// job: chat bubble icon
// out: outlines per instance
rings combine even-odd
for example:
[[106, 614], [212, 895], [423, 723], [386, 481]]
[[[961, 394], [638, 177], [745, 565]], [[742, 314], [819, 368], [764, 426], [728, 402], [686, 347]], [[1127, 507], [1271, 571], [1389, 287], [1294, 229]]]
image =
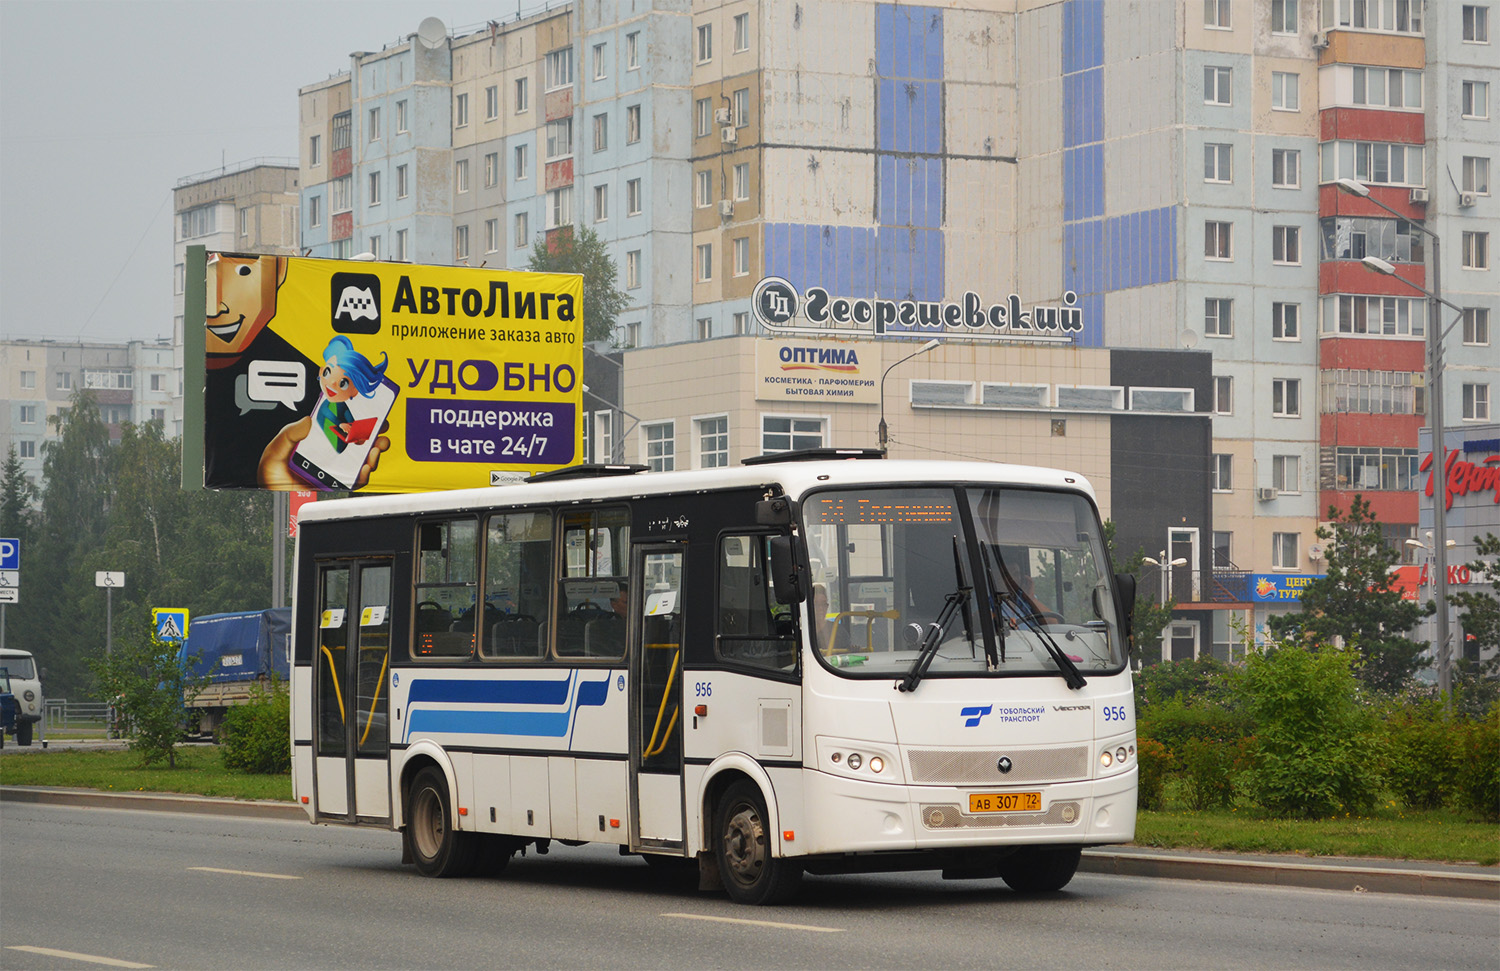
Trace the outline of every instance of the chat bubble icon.
[[299, 363], [279, 361], [254, 361], [248, 367], [247, 397], [253, 402], [279, 403], [284, 405], [294, 411], [306, 395], [306, 369]]

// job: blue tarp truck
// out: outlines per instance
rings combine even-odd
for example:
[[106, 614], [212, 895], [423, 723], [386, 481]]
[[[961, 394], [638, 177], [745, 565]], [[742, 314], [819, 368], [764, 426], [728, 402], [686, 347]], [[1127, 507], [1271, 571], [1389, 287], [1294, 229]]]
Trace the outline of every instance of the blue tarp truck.
[[198, 659], [188, 670], [191, 677], [207, 675], [209, 680], [195, 697], [185, 699], [189, 708], [200, 712], [199, 731], [209, 734], [215, 733], [229, 707], [249, 703], [257, 685], [268, 688], [273, 678], [284, 684], [289, 680], [289, 655], [291, 620], [291, 608], [275, 608], [263, 610], [209, 615], [193, 618], [181, 655]]

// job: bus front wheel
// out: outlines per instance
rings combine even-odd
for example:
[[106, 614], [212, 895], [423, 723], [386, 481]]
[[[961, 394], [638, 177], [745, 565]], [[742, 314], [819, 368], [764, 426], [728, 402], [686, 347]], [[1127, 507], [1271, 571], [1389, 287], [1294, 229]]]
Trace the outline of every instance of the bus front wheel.
[[443, 773], [437, 767], [428, 766], [417, 774], [408, 792], [405, 834], [411, 858], [420, 873], [433, 877], [453, 877], [470, 875], [479, 861], [473, 833], [460, 832], [453, 827], [450, 798]]
[[999, 873], [1006, 884], [1016, 891], [1025, 893], [1058, 891], [1068, 884], [1075, 874], [1081, 859], [1081, 847], [1032, 847], [1019, 850], [999, 863]]
[[801, 864], [773, 855], [773, 835], [767, 829], [768, 815], [758, 787], [747, 779], [731, 784], [717, 803], [715, 848], [722, 882], [730, 897], [738, 903], [756, 905], [775, 904], [786, 900], [796, 893], [802, 874]]

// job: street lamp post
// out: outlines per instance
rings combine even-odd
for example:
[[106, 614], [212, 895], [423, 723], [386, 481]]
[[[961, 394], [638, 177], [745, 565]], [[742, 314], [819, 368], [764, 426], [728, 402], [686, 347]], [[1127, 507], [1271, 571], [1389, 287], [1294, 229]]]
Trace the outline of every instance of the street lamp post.
[[888, 439], [885, 411], [884, 386], [886, 377], [895, 367], [915, 357], [930, 351], [940, 345], [941, 341], [937, 339], [932, 339], [925, 343], [922, 347], [900, 359], [885, 369], [882, 375], [879, 392], [880, 400], [880, 419], [878, 429], [879, 447], [882, 451], [886, 450]]
[[1375, 257], [1365, 257], [1362, 261], [1368, 268], [1396, 278], [1429, 298], [1429, 316], [1427, 333], [1428, 355], [1428, 390], [1427, 403], [1432, 454], [1434, 490], [1433, 503], [1433, 545], [1432, 554], [1435, 578], [1437, 660], [1439, 692], [1451, 703], [1451, 661], [1449, 635], [1446, 522], [1447, 476], [1443, 413], [1443, 388], [1442, 339], [1448, 332], [1441, 327], [1440, 306], [1445, 305], [1462, 313], [1462, 309], [1441, 297], [1440, 236], [1369, 195], [1369, 188], [1356, 180], [1345, 178], [1335, 182], [1341, 191], [1364, 199], [1404, 221], [1431, 240], [1432, 264], [1432, 287], [1431, 291], [1397, 275], [1392, 264]]

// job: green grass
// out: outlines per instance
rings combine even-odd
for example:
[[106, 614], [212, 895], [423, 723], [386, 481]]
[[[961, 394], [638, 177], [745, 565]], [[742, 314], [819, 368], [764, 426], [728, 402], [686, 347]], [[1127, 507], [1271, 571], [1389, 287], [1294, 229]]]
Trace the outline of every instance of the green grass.
[[292, 800], [290, 775], [255, 775], [232, 771], [224, 767], [217, 747], [197, 746], [177, 749], [177, 768], [168, 769], [165, 762], [143, 768], [136, 752], [124, 751], [39, 750], [35, 745], [32, 750], [0, 757], [0, 785], [75, 787], [117, 791], [169, 792], [254, 800]]

